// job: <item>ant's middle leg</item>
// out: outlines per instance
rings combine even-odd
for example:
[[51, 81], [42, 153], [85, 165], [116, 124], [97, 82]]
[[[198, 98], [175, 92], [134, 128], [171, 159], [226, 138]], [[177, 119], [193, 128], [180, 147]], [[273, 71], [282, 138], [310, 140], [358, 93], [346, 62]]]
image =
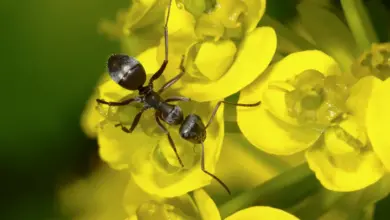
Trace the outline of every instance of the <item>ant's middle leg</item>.
[[153, 75], [149, 81], [149, 85], [153, 84], [153, 80], [154, 81], [160, 77], [164, 71], [168, 63], [168, 23], [170, 15], [171, 6], [172, 4], [172, 0], [169, 0], [168, 7], [167, 15], [164, 27], [164, 39], [165, 57], [163, 63], [157, 72]]
[[175, 153], [178, 160], [181, 166], [184, 167], [183, 163], [179, 155], [178, 154], [176, 147], [172, 138], [170, 135], [169, 131], [165, 128], [159, 119], [158, 115], [159, 113], [157, 110], [155, 114], [155, 119], [157, 123], [160, 128], [167, 136], [170, 144]]
[[116, 127], [120, 126], [123, 131], [127, 133], [132, 133], [133, 131], [136, 127], [137, 126], [144, 111], [148, 109], [149, 108], [144, 108], [139, 112], [138, 112], [136, 116], [135, 116], [130, 128], [129, 129], [124, 126], [120, 123], [115, 125], [115, 127]]
[[133, 102], [139, 102], [142, 100], [138, 97], [134, 98], [131, 98], [123, 101], [117, 102], [108, 102], [102, 99], [96, 99], [97, 103], [102, 104], [108, 105], [111, 106], [122, 106], [127, 105]]
[[254, 107], [259, 106], [261, 102], [260, 101], [255, 103], [249, 104], [234, 103], [223, 101], [219, 101], [215, 107], [209, 120], [205, 127], [205, 129], [210, 125], [212, 121], [215, 116], [218, 109], [222, 103], [236, 106], [250, 107]]
[[185, 56], [183, 55], [181, 59], [180, 66], [179, 65], [180, 71], [180, 73], [163, 85], [157, 92], [159, 94], [161, 94], [163, 92], [175, 83], [184, 75], [185, 71], [184, 62]]

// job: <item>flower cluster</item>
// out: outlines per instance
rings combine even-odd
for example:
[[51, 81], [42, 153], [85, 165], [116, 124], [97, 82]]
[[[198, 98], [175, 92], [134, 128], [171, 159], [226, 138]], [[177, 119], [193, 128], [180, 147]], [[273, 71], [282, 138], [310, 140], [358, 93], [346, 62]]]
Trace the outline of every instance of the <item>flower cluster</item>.
[[[200, 5], [177, 1], [172, 2], [168, 27], [168, 65], [164, 73], [153, 86], [157, 88], [178, 74], [181, 57], [185, 55], [185, 75], [167, 91], [165, 95], [180, 95], [192, 98], [190, 103], [178, 103], [185, 114], [194, 113], [199, 115], [205, 123], [210, 117], [217, 101], [235, 93], [247, 85], [263, 72], [271, 61], [276, 48], [276, 35], [272, 28], [268, 27], [255, 28], [265, 11], [265, 1], [235, 1], [218, 1], [215, 6]], [[139, 125], [130, 135], [113, 126], [118, 123], [128, 126], [141, 107], [134, 105], [119, 107], [96, 106], [94, 100], [98, 98], [110, 101], [119, 101], [135, 95], [135, 92], [124, 90], [105, 75], [88, 105], [82, 121], [84, 129], [89, 136], [97, 136], [101, 158], [116, 169], [127, 169], [136, 183], [144, 190], [149, 193], [167, 197], [177, 196], [209, 184], [211, 178], [200, 169], [200, 147], [189, 143], [180, 138], [177, 127], [170, 127], [169, 130], [184, 165], [182, 170], [165, 134], [159, 129], [154, 119], [153, 111], [148, 111], [143, 114]], [[142, 63], [146, 70], [148, 78], [158, 69], [163, 60], [165, 45], [163, 30], [164, 13], [168, 1], [136, 1], [127, 13], [120, 13], [116, 23], [104, 22], [101, 26], [102, 30], [116, 36], [129, 45], [137, 45], [137, 38], [150, 39], [148, 46], [133, 49], [124, 46], [123, 51], [130, 54], [139, 54], [135, 57]], [[223, 107], [221, 105], [213, 122], [207, 129], [207, 137], [205, 143], [206, 170], [213, 173], [220, 154], [224, 133]], [[258, 49], [262, 49], [262, 54], [258, 56]], [[159, 35], [152, 30], [160, 30]]]
[[[326, 188], [336, 191], [355, 191], [366, 187], [378, 181], [386, 172], [386, 164], [390, 158], [387, 149], [385, 130], [383, 121], [386, 117], [386, 84], [389, 72], [390, 52], [389, 44], [374, 44], [370, 50], [353, 60], [355, 52], [354, 47], [348, 39], [354, 39], [346, 27], [337, 17], [326, 9], [305, 2], [299, 9], [303, 26], [315, 42], [326, 50], [332, 57], [318, 50], [303, 51], [290, 54], [280, 61], [272, 65], [263, 76], [259, 77], [254, 83], [242, 90], [239, 102], [249, 102], [260, 99], [264, 102], [261, 107], [256, 109], [238, 109], [237, 118], [240, 129], [250, 142], [262, 150], [272, 154], [287, 155], [306, 150], [306, 158], [312, 170], [316, 173], [317, 177]], [[333, 22], [327, 31], [332, 31], [339, 36], [333, 38], [325, 37], [320, 25]], [[344, 67], [350, 68], [343, 72]], [[253, 123], [254, 120], [262, 123]]]
[[[263, 190], [271, 188], [275, 194], [291, 181], [291, 186], [297, 182], [292, 176], [299, 176], [303, 182], [313, 172], [324, 188], [314, 199], [325, 195], [340, 199], [341, 193], [363, 190], [378, 190], [364, 204], [368, 206], [390, 191], [386, 176], [390, 167], [390, 140], [388, 135], [390, 104], [390, 44], [374, 42], [364, 38], [356, 39], [359, 28], [349, 22], [350, 16], [345, 14], [349, 29], [330, 8], [331, 2], [302, 1], [298, 6], [298, 19], [290, 27], [298, 34], [291, 39], [313, 48], [299, 51], [299, 44], [287, 49], [289, 54], [285, 55], [282, 47], [287, 45], [283, 38], [278, 46], [274, 27], [257, 27], [265, 12], [266, 0], [207, 0], [193, 1], [173, 0], [168, 25], [168, 64], [162, 76], [155, 82], [154, 87], [158, 88], [177, 75], [183, 56], [185, 73], [181, 79], [171, 86], [164, 96], [183, 96], [191, 98], [191, 102], [178, 103], [185, 114], [196, 113], [206, 123], [212, 114], [217, 102], [235, 94], [239, 103], [255, 103], [261, 100], [261, 106], [254, 108], [234, 108], [231, 126], [238, 125], [239, 134], [226, 134], [230, 123], [224, 113], [232, 109], [221, 106], [207, 132], [204, 154], [206, 158], [205, 169], [214, 174], [223, 146], [251, 150], [251, 156], [264, 159], [264, 152], [276, 162], [273, 167], [283, 167], [278, 164], [283, 156], [298, 155], [298, 161], [294, 165], [305, 162], [302, 166], [295, 166], [297, 173], [282, 173], [280, 179], [275, 178], [277, 190], [266, 184], [240, 195], [217, 207], [212, 194], [201, 189], [210, 184], [211, 178], [202, 171], [200, 146], [192, 144], [180, 138], [177, 126], [167, 126], [184, 166], [180, 164], [165, 133], [157, 126], [152, 109], [144, 113], [136, 129], [129, 134], [116, 127], [118, 123], [129, 126], [143, 106], [139, 104], [115, 107], [97, 104], [95, 100], [120, 101], [136, 96], [136, 92], [123, 89], [105, 74], [88, 104], [82, 118], [82, 126], [86, 134], [98, 140], [100, 157], [112, 168], [123, 171], [130, 176], [124, 203], [128, 219], [222, 219], [251, 219], [261, 216], [267, 219], [298, 219], [294, 216], [281, 210], [265, 206], [255, 206], [251, 192], [259, 192], [268, 196]], [[101, 31], [121, 42], [122, 52], [135, 57], [144, 66], [148, 79], [158, 70], [164, 59], [166, 45], [163, 27], [166, 21], [168, 0], [137, 0], [128, 10], [118, 13], [117, 22], [103, 21], [100, 26]], [[253, 175], [260, 173], [260, 161], [252, 163], [249, 157], [243, 163], [238, 155], [230, 155], [229, 163], [232, 157], [242, 166], [237, 169], [244, 175], [246, 166], [254, 168]], [[353, 1], [343, 0], [343, 5], [360, 8]], [[284, 25], [271, 22], [277, 29]], [[288, 33], [287, 29], [281, 29], [280, 33]], [[278, 174], [286, 169], [275, 169]], [[246, 141], [236, 141], [241, 138]]]

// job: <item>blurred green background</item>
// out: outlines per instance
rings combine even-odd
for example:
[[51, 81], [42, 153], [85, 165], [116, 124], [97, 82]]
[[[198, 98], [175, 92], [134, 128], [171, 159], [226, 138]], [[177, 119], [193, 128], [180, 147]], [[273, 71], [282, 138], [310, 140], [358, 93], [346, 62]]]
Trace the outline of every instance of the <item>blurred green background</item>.
[[[107, 57], [112, 53], [119, 51], [119, 43], [110, 41], [97, 32], [97, 24], [101, 18], [115, 19], [118, 8], [127, 8], [130, 0], [120, 0], [111, 2], [100, 0], [86, 0], [82, 1], [72, 0], [46, 0], [24, 1], [0, 1], [1, 17], [0, 21], [1, 27], [0, 41], [1, 47], [1, 91], [0, 170], [0, 196], [1, 200], [0, 219], [62, 219], [55, 198], [55, 193], [59, 186], [75, 178], [88, 175], [97, 159], [96, 142], [85, 137], [80, 128], [79, 120], [85, 103], [92, 92], [99, 76], [104, 72]], [[294, 14], [294, 4], [298, 1], [288, 0], [270, 0], [268, 4], [267, 13], [281, 20], [289, 20]], [[378, 205], [377, 213], [385, 219], [386, 212], [389, 202], [385, 200]], [[389, 21], [378, 19], [379, 23]], [[382, 2], [388, 4], [387, 0]]]
[[105, 62], [110, 53], [119, 51], [119, 43], [111, 42], [97, 32], [97, 24], [101, 18], [115, 19], [118, 8], [127, 8], [130, 1], [124, 0], [110, 2], [101, 0], [47, 0], [25, 1], [1, 1], [1, 32], [0, 36], [1, 48], [1, 98], [0, 167], [1, 179], [0, 196], [3, 201], [0, 212], [0, 219], [60, 219], [55, 199], [55, 192], [59, 184], [63, 183], [75, 176], [86, 175], [91, 169], [91, 159], [96, 153], [97, 147], [95, 141], [86, 139], [81, 130], [79, 119], [85, 103], [93, 90], [98, 78], [105, 70]]

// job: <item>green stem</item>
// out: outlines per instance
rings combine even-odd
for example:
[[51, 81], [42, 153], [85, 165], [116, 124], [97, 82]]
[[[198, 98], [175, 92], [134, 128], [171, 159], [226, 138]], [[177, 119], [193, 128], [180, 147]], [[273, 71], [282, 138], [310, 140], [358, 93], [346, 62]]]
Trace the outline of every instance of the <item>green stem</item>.
[[350, 28], [358, 46], [360, 50], [360, 53], [366, 50], [371, 48], [371, 44], [379, 41], [378, 40], [374, 28], [362, 1], [360, 0], [341, 0], [341, 4], [348, 24]]
[[321, 191], [297, 205], [287, 210], [288, 212], [293, 214], [302, 220], [309, 219], [307, 220], [314, 219], [319, 219], [323, 214], [327, 212], [342, 198], [346, 196], [346, 193], [340, 192], [336, 192], [324, 189], [321, 190]]
[[270, 26], [275, 29], [276, 33], [280, 36], [286, 39], [288, 39], [302, 50], [309, 50], [316, 49], [316, 46], [311, 43], [304, 38], [298, 35], [294, 32], [278, 21], [266, 15], [264, 15], [260, 21], [261, 25], [263, 25]]
[[287, 171], [264, 183], [250, 190], [244, 192], [236, 196], [219, 207], [220, 212], [222, 219], [223, 219], [236, 212], [254, 205], [264, 204], [269, 205], [278, 206], [282, 208], [294, 204], [298, 200], [304, 198], [309, 194], [318, 189], [320, 186], [313, 173], [309, 168], [307, 163], [305, 163]]

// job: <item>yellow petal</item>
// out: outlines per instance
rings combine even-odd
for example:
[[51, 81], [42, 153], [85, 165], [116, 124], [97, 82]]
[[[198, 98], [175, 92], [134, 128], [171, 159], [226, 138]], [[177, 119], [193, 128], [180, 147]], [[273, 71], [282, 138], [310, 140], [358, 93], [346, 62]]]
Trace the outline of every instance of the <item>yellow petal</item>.
[[[217, 43], [207, 42], [203, 43], [200, 48], [196, 58], [195, 63], [200, 71], [204, 75], [212, 81], [218, 80], [227, 70], [230, 66], [234, 58], [237, 49], [234, 43], [229, 40], [224, 40], [226, 41], [221, 41]], [[210, 59], [210, 54], [218, 54], [218, 56], [214, 56], [213, 59]]]
[[373, 149], [384, 165], [389, 171], [390, 167], [390, 136], [388, 132], [390, 128], [390, 95], [389, 97], [390, 89], [390, 79], [388, 79], [382, 83], [377, 88], [373, 90], [368, 106], [366, 118], [366, 124], [368, 136], [372, 144]]
[[[341, 71], [334, 60], [323, 52], [315, 50], [310, 50], [291, 54], [272, 66], [264, 76], [265, 77], [260, 77], [254, 82], [242, 90], [240, 94], [240, 102], [245, 103], [252, 103], [261, 100], [263, 107], [269, 110], [275, 116], [281, 120], [288, 123], [297, 125], [296, 119], [288, 116], [285, 101], [284, 93], [276, 89], [272, 90], [274, 92], [266, 94], [265, 91], [267, 90], [276, 83], [280, 82], [284, 82], [307, 70], [317, 70], [325, 76], [336, 75], [341, 75]], [[251, 110], [245, 111], [246, 114], [253, 114]], [[251, 116], [253, 119], [254, 115]], [[239, 110], [238, 114], [240, 114]]]
[[[237, 108], [237, 118], [238, 124], [245, 137], [254, 145], [263, 150], [269, 153], [282, 155], [295, 153], [305, 149], [316, 141], [320, 133], [310, 129], [294, 126], [295, 119], [287, 118], [285, 103], [282, 103], [283, 98], [279, 97], [279, 99], [269, 99], [269, 106], [263, 106], [252, 108]], [[313, 69], [323, 73], [325, 76], [330, 75], [341, 74], [342, 73], [333, 59], [320, 51], [305, 51], [291, 54], [270, 68], [268, 72], [263, 77], [259, 77], [256, 81], [242, 90], [240, 94], [239, 103], [253, 103], [263, 99], [265, 90], [269, 87], [272, 82], [283, 82], [306, 70]], [[272, 115], [267, 109], [272, 110]], [[290, 124], [285, 123], [290, 121]]]
[[[268, 153], [280, 155], [290, 155], [306, 149], [312, 145], [317, 140], [320, 135], [319, 132], [309, 129], [288, 124], [274, 117], [266, 110], [262, 107], [248, 109], [240, 108], [237, 109], [237, 122], [244, 136], [255, 146]], [[239, 103], [250, 103], [244, 98], [240, 98]]]
[[90, 98], [88, 101], [84, 110], [81, 117], [81, 126], [84, 133], [90, 138], [96, 138], [97, 134], [97, 127], [99, 122], [103, 119], [101, 115], [97, 110], [96, 112], [96, 104], [97, 106], [96, 100], [98, 97], [98, 95], [96, 91]]
[[331, 127], [327, 129], [324, 135], [325, 142], [327, 150], [333, 155], [340, 155], [344, 154], [353, 153], [357, 150], [362, 149], [367, 146], [367, 138], [365, 133], [365, 129], [359, 124], [362, 123], [356, 119], [358, 118], [351, 116], [339, 123], [337, 127]]
[[102, 84], [98, 87], [99, 93], [99, 98], [108, 101], [118, 101], [122, 99], [124, 97], [129, 95], [130, 94], [134, 94], [135, 92], [125, 89], [120, 86], [114, 81], [110, 79], [107, 80], [107, 81]]
[[235, 0], [219, 0], [216, 5], [214, 13], [226, 28], [231, 29], [237, 28], [241, 26], [242, 25], [240, 21], [239, 22], [239, 17], [245, 14], [248, 9], [248, 7], [244, 2]]
[[[137, 212], [141, 206], [146, 207], [150, 207], [150, 211], [153, 211], [152, 206], [160, 210], [165, 210], [164, 218], [171, 219], [168, 217], [177, 217], [177, 215], [194, 217], [199, 215], [197, 207], [192, 198], [188, 194], [178, 197], [168, 199], [145, 193], [137, 184], [135, 184], [133, 180], [129, 180], [126, 191], [124, 197], [124, 205], [129, 216], [136, 216]], [[140, 218], [145, 217], [141, 214]], [[150, 212], [150, 215], [153, 215], [153, 212]]]
[[225, 28], [219, 19], [218, 20], [214, 14], [207, 13], [209, 14], [203, 14], [198, 18], [196, 23], [195, 32], [199, 39], [204, 39], [207, 37], [214, 37], [214, 41], [218, 41], [224, 34], [225, 30]]
[[168, 32], [170, 33], [174, 33], [178, 31], [185, 31], [183, 32], [189, 31], [194, 29], [195, 23], [195, 19], [193, 15], [187, 11], [186, 11], [184, 7], [181, 3], [177, 3], [177, 0], [173, 0], [171, 8], [169, 21], [168, 26]]
[[158, 0], [160, 1], [152, 0], [141, 0], [139, 1], [135, 1], [132, 5], [127, 16], [126, 22], [123, 28], [128, 33], [131, 29], [135, 30], [135, 29], [144, 27], [151, 24], [162, 21], [165, 11], [167, 7], [168, 0]]
[[[178, 127], [173, 127], [169, 129], [180, 157], [185, 165], [185, 169], [181, 169], [176, 157], [165, 135], [159, 135], [159, 143], [153, 143], [154, 147], [148, 148], [144, 145], [149, 145], [149, 139], [142, 139], [144, 146], [140, 146], [133, 156], [131, 161], [133, 165], [131, 173], [134, 180], [145, 192], [164, 197], [172, 197], [184, 194], [188, 192], [202, 187], [210, 183], [211, 177], [204, 173], [200, 168], [200, 145], [193, 145], [181, 138], [178, 133]], [[205, 167], [209, 172], [214, 173], [216, 164], [218, 160], [221, 150], [224, 130], [223, 119], [223, 107], [222, 105], [212, 123], [207, 129], [207, 137], [205, 143]], [[208, 103], [197, 103], [193, 102], [192, 104], [180, 104], [184, 112], [192, 112], [199, 115], [206, 124], [215, 106], [216, 102]], [[132, 138], [132, 143], [136, 140]]]
[[157, 57], [158, 49], [157, 47], [153, 47], [146, 50], [142, 53], [137, 56], [137, 60], [144, 66], [145, 70], [148, 75], [152, 75], [153, 74], [160, 68], [161, 64], [157, 62], [156, 57]]
[[[290, 168], [305, 162], [304, 154], [296, 154], [292, 156], [276, 156], [260, 151], [253, 147], [241, 133], [226, 133], [224, 138], [222, 151], [215, 173], [229, 188], [234, 193], [249, 190], [281, 173]], [[204, 188], [217, 204], [224, 200], [225, 201], [230, 197], [222, 187], [216, 182], [212, 182], [211, 184]], [[233, 157], [235, 161], [231, 162]], [[240, 175], [240, 179], [236, 177]], [[241, 180], [245, 178], [245, 182]]]
[[244, 24], [246, 27], [246, 29], [247, 33], [253, 31], [256, 27], [260, 20], [264, 14], [266, 9], [266, 0], [243, 0], [246, 4], [248, 7], [248, 13], [244, 18]]
[[[83, 131], [88, 137], [92, 138], [96, 138], [98, 126], [101, 121], [104, 120], [101, 113], [97, 110], [97, 104], [96, 99], [101, 97], [100, 96], [100, 92], [99, 88], [100, 86], [105, 84], [109, 81], [111, 80], [108, 74], [104, 73], [101, 77], [98, 83], [97, 88], [89, 99], [82, 114], [81, 119], [81, 126]], [[108, 84], [112, 85], [111, 83]]]
[[[195, 26], [195, 19], [189, 12], [185, 10], [183, 5], [180, 3], [177, 5], [174, 0], [172, 4], [171, 12], [169, 20], [168, 29], [168, 64], [164, 72], [163, 77], [168, 80], [179, 74], [179, 66], [182, 56], [187, 54], [188, 49], [197, 42], [197, 37], [196, 37], [194, 28]], [[157, 60], [161, 65], [165, 57], [165, 40], [162, 36], [157, 51]], [[174, 85], [177, 86], [177, 83]]]
[[136, 213], [137, 208], [143, 203], [147, 202], [151, 200], [159, 202], [163, 202], [163, 199], [146, 193], [139, 188], [132, 179], [130, 179], [127, 186], [126, 191], [125, 191], [123, 200], [124, 206], [127, 212], [130, 216]]
[[259, 22], [265, 11], [266, 7], [266, 0], [242, 0], [244, 1], [236, 0], [218, 0], [216, 9], [214, 12], [222, 23], [223, 23], [225, 27], [229, 29], [233, 29], [241, 26], [245, 28], [245, 32], [248, 33], [254, 30]]
[[340, 65], [345, 68], [344, 71], [348, 71], [356, 53], [356, 47], [354, 39], [351, 33], [348, 29], [335, 14], [324, 8], [310, 3], [303, 3], [298, 6], [298, 10], [301, 18], [300, 20], [306, 29], [311, 35], [315, 41], [318, 46], [325, 51], [331, 56], [341, 63]]
[[220, 220], [221, 219], [219, 211], [216, 205], [212, 199], [210, 197], [203, 189], [199, 189], [199, 190], [194, 191], [193, 196], [196, 204], [199, 210], [200, 216], [204, 219]]
[[[262, 73], [271, 61], [276, 49], [276, 35], [274, 30], [269, 27], [261, 27], [248, 34], [244, 40], [240, 45], [238, 51], [237, 56], [233, 64], [227, 72], [217, 81], [205, 84], [197, 83], [196, 82], [187, 84], [179, 91], [182, 95], [190, 97], [194, 100], [199, 101], [220, 100], [238, 91], [250, 83]], [[216, 55], [210, 54], [211, 57]], [[261, 51], [260, 57], [259, 55], [259, 51]]]
[[125, 169], [134, 166], [138, 166], [133, 162], [136, 153], [144, 149], [148, 149], [150, 150], [157, 145], [159, 139], [151, 137], [147, 135], [141, 130], [139, 125], [134, 132], [130, 134], [123, 132], [120, 128], [116, 127], [112, 124], [107, 124], [98, 135], [99, 153], [101, 158], [110, 165], [113, 169]]
[[299, 220], [298, 218], [293, 215], [282, 210], [271, 207], [263, 206], [255, 206], [237, 212], [230, 216], [225, 219], [228, 220], [246, 220], [253, 219], [272, 220], [278, 219], [285, 220]]
[[137, 218], [136, 214], [132, 215], [128, 218], [124, 220], [138, 220], [138, 216]]
[[383, 82], [377, 78], [373, 76], [368, 76], [363, 78], [362, 78], [355, 84], [350, 88], [350, 94], [347, 101], [347, 106], [350, 111], [351, 114], [354, 115], [362, 126], [365, 126], [366, 116], [370, 97], [371, 97], [373, 90], [380, 86]]
[[315, 172], [316, 176], [324, 187], [330, 190], [344, 192], [359, 190], [372, 184], [379, 180], [384, 174], [384, 170], [382, 165], [377, 156], [371, 151], [359, 153], [354, 152], [341, 154], [330, 154], [325, 148], [314, 147], [306, 151], [306, 158], [311, 169]]

